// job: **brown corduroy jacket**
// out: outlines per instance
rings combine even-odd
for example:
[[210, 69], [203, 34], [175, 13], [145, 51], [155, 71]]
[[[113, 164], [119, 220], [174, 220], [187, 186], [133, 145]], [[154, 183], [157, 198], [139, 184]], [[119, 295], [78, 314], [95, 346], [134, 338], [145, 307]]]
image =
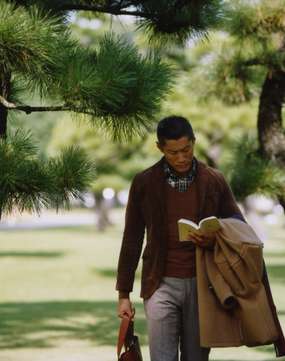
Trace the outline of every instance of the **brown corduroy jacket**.
[[[166, 195], [166, 184], [163, 166], [164, 158], [151, 167], [136, 175], [131, 185], [125, 219], [125, 226], [118, 266], [116, 289], [127, 296], [132, 291], [135, 273], [142, 251], [144, 235], [146, 228], [146, 244], [142, 255], [143, 261], [141, 284], [141, 296], [145, 299], [149, 298], [157, 288], [163, 276], [167, 250], [166, 243], [167, 237], [165, 193]], [[243, 220], [243, 217], [236, 203], [233, 195], [221, 172], [198, 161], [197, 174], [196, 179], [199, 204], [198, 214], [198, 218], [194, 221], [198, 222], [205, 217], [214, 216], [221, 218], [225, 218], [234, 216]]]

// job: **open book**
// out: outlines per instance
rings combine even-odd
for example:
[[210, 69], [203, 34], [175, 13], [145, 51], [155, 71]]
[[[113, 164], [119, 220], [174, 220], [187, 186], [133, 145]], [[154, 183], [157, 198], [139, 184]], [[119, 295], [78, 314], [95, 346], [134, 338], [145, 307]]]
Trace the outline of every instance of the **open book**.
[[204, 234], [212, 232], [215, 232], [221, 228], [221, 225], [217, 217], [213, 216], [211, 216], [201, 220], [198, 225], [190, 220], [185, 219], [183, 218], [178, 220], [178, 224], [179, 238], [180, 241], [189, 241], [189, 234], [191, 233], [200, 234]]

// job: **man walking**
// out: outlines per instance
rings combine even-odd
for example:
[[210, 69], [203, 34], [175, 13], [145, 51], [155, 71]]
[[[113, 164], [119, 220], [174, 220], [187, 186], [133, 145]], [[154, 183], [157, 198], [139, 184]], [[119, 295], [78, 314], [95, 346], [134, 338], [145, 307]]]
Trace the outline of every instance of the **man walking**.
[[126, 213], [125, 226], [118, 267], [116, 288], [119, 292], [118, 315], [133, 317], [133, 309], [129, 294], [132, 290], [136, 269], [141, 255], [144, 236], [146, 229], [146, 244], [142, 254], [143, 264], [141, 283], [141, 296], [144, 300], [144, 304], [147, 321], [151, 361], [178, 361], [179, 347], [182, 361], [201, 361], [208, 360], [209, 348], [200, 348], [195, 257], [195, 247], [210, 247], [215, 236], [196, 236], [193, 241], [179, 242], [177, 221], [181, 218], [187, 218], [197, 223], [205, 217], [214, 216], [221, 218], [233, 217], [244, 220], [231, 191], [223, 176], [219, 171], [207, 166], [194, 157], [195, 137], [191, 124], [184, 117], [172, 116], [160, 120], [157, 129], [157, 146], [164, 156], [159, 162], [135, 176], [131, 185]]

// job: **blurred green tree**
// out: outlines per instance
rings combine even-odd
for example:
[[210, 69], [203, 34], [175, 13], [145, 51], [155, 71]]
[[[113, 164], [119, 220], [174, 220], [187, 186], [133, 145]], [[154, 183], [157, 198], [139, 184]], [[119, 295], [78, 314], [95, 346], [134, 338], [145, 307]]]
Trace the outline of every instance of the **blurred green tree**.
[[[247, 138], [230, 126], [231, 122], [226, 126], [221, 117], [216, 129], [213, 133], [209, 126], [210, 133], [221, 138], [224, 136], [224, 128], [228, 127], [227, 138], [231, 140], [232, 156], [226, 167], [234, 190], [238, 198], [242, 199], [253, 192], [263, 193], [278, 199], [285, 210], [285, 188], [284, 183], [285, 161], [285, 135], [282, 116], [285, 91], [285, 77], [284, 24], [285, 14], [284, 1], [277, 1], [264, 0], [253, 2], [240, 0], [228, 2], [223, 21], [219, 30], [210, 34], [208, 42], [201, 42], [192, 46], [190, 50], [190, 56], [175, 57], [181, 67], [189, 76], [185, 90], [193, 88], [192, 94], [200, 100], [200, 104], [217, 104], [224, 103], [227, 109], [240, 109], [248, 104], [252, 108], [251, 115], [256, 119], [255, 132], [251, 132]], [[240, 117], [241, 125], [249, 118]], [[246, 126], [244, 133], [249, 134]], [[238, 178], [240, 186], [236, 185]], [[256, 177], [257, 172], [260, 176]]]
[[239, 1], [230, 3], [224, 25], [231, 37], [222, 43], [216, 57], [214, 66], [210, 70], [214, 84], [213, 91], [221, 97], [224, 101], [238, 104], [249, 100], [257, 96], [259, 100], [257, 123], [259, 150], [261, 155], [284, 166], [285, 162], [285, 136], [282, 124], [282, 109], [285, 93], [285, 74], [284, 70], [285, 52], [284, 44], [285, 16], [284, 1], [275, 1], [264, 0], [256, 2]]

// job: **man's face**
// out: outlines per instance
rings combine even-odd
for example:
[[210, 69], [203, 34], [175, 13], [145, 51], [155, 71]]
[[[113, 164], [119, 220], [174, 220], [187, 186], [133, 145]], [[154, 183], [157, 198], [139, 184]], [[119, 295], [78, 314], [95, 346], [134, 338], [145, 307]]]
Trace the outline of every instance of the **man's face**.
[[195, 141], [189, 139], [186, 135], [176, 140], [166, 140], [164, 145], [156, 144], [165, 157], [170, 166], [178, 173], [182, 174], [188, 172], [192, 166], [192, 162], [194, 153], [194, 147]]

